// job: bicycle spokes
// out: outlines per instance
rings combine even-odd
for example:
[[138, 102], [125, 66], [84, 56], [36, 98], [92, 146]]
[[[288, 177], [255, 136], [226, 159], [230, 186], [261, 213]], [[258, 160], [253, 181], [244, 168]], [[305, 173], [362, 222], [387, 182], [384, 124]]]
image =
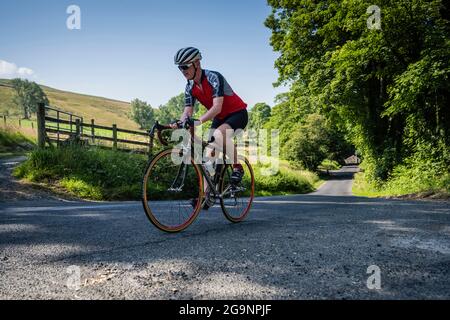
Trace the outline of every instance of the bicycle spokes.
[[168, 191], [171, 192], [182, 192], [185, 185], [185, 181], [187, 176], [187, 172], [188, 166], [183, 163], [182, 162], [179, 167], [178, 173], [171, 186]]

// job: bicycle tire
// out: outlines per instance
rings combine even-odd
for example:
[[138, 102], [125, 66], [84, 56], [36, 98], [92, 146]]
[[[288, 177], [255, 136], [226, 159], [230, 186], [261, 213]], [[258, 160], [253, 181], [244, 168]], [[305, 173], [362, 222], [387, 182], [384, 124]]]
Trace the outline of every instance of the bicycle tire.
[[[166, 201], [161, 199], [157, 199], [157, 192], [150, 192], [149, 188], [149, 183], [154, 184], [156, 189], [157, 184], [156, 178], [152, 177], [152, 169], [155, 174], [158, 174], [158, 169], [156, 169], [156, 165], [164, 159], [163, 161], [167, 162], [168, 161], [167, 157], [171, 157], [172, 153], [180, 153], [181, 151], [177, 149], [166, 149], [157, 154], [148, 163], [145, 170], [142, 182], [142, 202], [146, 215], [152, 224], [161, 231], [172, 233], [183, 231], [193, 223], [197, 217], [201, 209], [201, 201], [197, 201], [197, 204], [187, 216], [187, 218], [180, 223], [173, 225], [169, 225], [160, 218], [156, 213], [154, 207], [152, 210], [152, 204], [156, 205], [158, 201], [162, 207], [167, 209], [170, 205], [171, 200]], [[203, 199], [203, 177], [199, 168], [192, 160], [186, 170], [188, 170], [192, 167], [198, 182], [196, 190], [193, 186], [189, 186], [189, 191], [198, 190], [197, 195], [198, 199]], [[160, 165], [167, 165], [167, 163], [160, 163]], [[179, 200], [172, 200], [172, 202], [181, 201]], [[167, 206], [166, 203], [170, 203]]]
[[[220, 200], [222, 211], [226, 218], [228, 220], [233, 223], [239, 223], [243, 221], [248, 215], [252, 206], [254, 197], [255, 187], [255, 181], [253, 168], [247, 158], [241, 157], [241, 163], [243, 164], [245, 175], [241, 183], [246, 183], [249, 192], [248, 196], [246, 200], [244, 200], [248, 202], [244, 206], [242, 211], [235, 206], [229, 205], [226, 201], [228, 199], [222, 196]], [[220, 178], [220, 187], [219, 191], [223, 196], [225, 188], [229, 186], [229, 181], [226, 176], [227, 174], [227, 170], [231, 170], [231, 165], [227, 165], [223, 167]], [[233, 206], [236, 210], [233, 210]]]

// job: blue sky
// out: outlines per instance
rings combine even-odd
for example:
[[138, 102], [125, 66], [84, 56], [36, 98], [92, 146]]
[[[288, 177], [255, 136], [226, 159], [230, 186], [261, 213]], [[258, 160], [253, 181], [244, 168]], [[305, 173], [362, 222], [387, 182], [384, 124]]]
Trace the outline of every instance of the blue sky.
[[[156, 107], [184, 90], [185, 80], [173, 64], [173, 56], [180, 47], [193, 46], [200, 48], [204, 56], [203, 63], [204, 68], [221, 72], [236, 92], [251, 106], [258, 102], [266, 102], [272, 105], [276, 94], [285, 91], [285, 88], [273, 88], [272, 83], [276, 81], [278, 76], [273, 64], [277, 56], [269, 45], [270, 31], [262, 24], [271, 11], [264, 0], [228, 1], [200, 0], [131, 1], [95, 0], [46, 0], [32, 1], [3, 1], [0, 5], [0, 78], [11, 78], [18, 75], [25, 76], [37, 82], [60, 89], [129, 101], [134, 98], [141, 98]], [[72, 4], [81, 7], [81, 30], [70, 30], [66, 27], [67, 7]]]

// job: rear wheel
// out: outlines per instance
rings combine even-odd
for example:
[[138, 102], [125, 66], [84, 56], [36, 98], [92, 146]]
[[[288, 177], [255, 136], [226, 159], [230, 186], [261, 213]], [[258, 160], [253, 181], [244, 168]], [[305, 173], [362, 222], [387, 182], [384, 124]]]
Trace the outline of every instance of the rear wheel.
[[231, 176], [233, 169], [231, 165], [226, 165], [222, 171], [220, 184], [221, 204], [222, 210], [226, 218], [233, 223], [238, 223], [243, 221], [247, 216], [250, 210], [254, 198], [255, 184], [254, 173], [249, 161], [245, 158], [240, 157], [239, 162], [242, 166], [244, 170], [244, 174], [242, 180], [239, 184], [235, 184], [231, 183]]
[[147, 216], [152, 224], [162, 231], [174, 233], [184, 230], [194, 221], [201, 209], [201, 201], [192, 204], [192, 199], [203, 199], [203, 179], [198, 166], [194, 162], [177, 164], [173, 159], [179, 158], [182, 153], [179, 149], [169, 149], [161, 152], [154, 157], [148, 164], [144, 174], [143, 185], [142, 203]]

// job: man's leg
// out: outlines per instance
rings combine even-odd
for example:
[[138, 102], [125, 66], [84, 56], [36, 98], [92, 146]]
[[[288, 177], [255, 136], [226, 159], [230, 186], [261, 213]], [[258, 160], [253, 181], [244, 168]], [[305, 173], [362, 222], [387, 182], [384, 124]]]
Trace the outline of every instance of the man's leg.
[[[215, 130], [214, 135], [215, 140], [214, 147], [219, 150], [223, 152], [227, 155], [227, 161], [231, 161], [233, 168], [233, 173], [231, 178], [234, 183], [239, 183], [241, 180], [244, 173], [242, 165], [238, 161], [237, 147], [233, 140], [233, 137], [235, 132], [233, 128], [228, 124], [224, 123]], [[216, 151], [216, 158], [218, 156]]]
[[[206, 159], [203, 161], [211, 161], [211, 163], [214, 163], [219, 155], [220, 152], [227, 153], [228, 159], [232, 159], [233, 167], [233, 173], [231, 179], [236, 180], [236, 176], [239, 181], [235, 182], [239, 182], [243, 174], [243, 170], [242, 165], [239, 164], [237, 160], [237, 148], [233, 141], [233, 135], [234, 131], [229, 124], [224, 123], [214, 130], [213, 134], [214, 142], [210, 144], [210, 146], [206, 148]], [[208, 190], [208, 184], [206, 178], [204, 178], [204, 188], [205, 196], [207, 196]], [[209, 203], [207, 201], [204, 207], [206, 211], [210, 206], [211, 202]], [[193, 199], [193, 206], [195, 207], [197, 199]]]
[[[225, 145], [227, 144], [226, 139], [226, 132], [232, 128], [227, 124], [223, 124], [216, 128], [212, 128], [213, 132], [214, 142], [211, 143], [206, 149], [205, 159], [203, 159], [204, 162], [208, 162], [211, 164], [215, 163], [220, 153], [226, 150]], [[204, 191], [206, 199], [206, 204], [205, 202], [204, 209], [206, 210], [213, 205], [213, 201], [208, 201], [209, 186], [207, 182], [206, 178], [204, 178]]]
[[[237, 159], [236, 154], [236, 149], [232, 139], [233, 137], [233, 130], [229, 124], [224, 123], [216, 129], [213, 134], [214, 138], [214, 142], [210, 145], [215, 149], [208, 148], [207, 156], [215, 159], [218, 157], [218, 153], [222, 152], [226, 153], [229, 158], [235, 163]], [[213, 152], [213, 150], [219, 152]]]

